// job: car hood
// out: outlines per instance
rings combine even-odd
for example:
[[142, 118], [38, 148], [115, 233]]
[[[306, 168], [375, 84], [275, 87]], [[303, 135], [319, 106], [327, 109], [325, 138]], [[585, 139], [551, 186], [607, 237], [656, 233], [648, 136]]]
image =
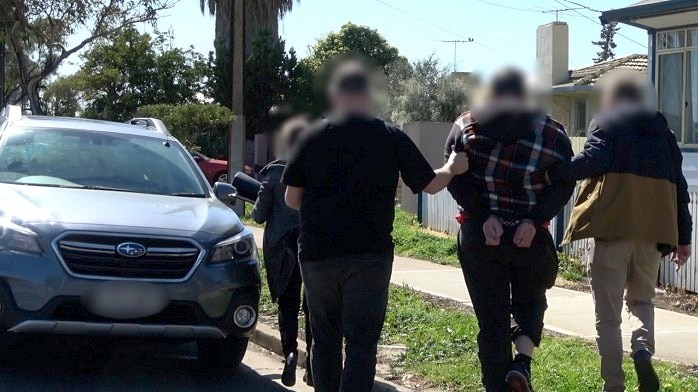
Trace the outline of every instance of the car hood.
[[162, 229], [191, 232], [203, 232], [221, 235], [241, 231], [243, 227], [238, 217], [232, 210], [216, 199], [179, 197], [122, 192], [4, 184], [0, 184], [0, 213], [18, 223], [31, 225], [44, 223], [132, 227], [142, 229]]

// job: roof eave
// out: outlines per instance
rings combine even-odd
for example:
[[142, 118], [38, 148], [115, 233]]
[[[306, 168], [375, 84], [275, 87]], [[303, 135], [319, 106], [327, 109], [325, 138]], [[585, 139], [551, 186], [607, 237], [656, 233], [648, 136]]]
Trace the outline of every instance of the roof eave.
[[670, 15], [697, 9], [698, 7], [695, 0], [673, 0], [654, 3], [646, 4], [604, 11], [599, 18], [602, 24], [606, 24], [610, 22], [620, 22], [647, 30], [651, 30], [651, 27], [642, 25], [634, 22], [639, 18], [651, 16]]
[[552, 86], [552, 93], [554, 94], [567, 93], [571, 93], [590, 92], [594, 90], [594, 86], [584, 85], [574, 85], [570, 86]]

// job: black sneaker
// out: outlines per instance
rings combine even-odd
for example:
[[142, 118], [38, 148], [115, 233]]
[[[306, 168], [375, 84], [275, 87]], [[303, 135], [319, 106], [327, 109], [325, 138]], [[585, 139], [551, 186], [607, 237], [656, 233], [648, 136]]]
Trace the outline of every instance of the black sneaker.
[[289, 387], [294, 386], [296, 383], [297, 354], [291, 353], [286, 357], [285, 362], [284, 368], [282, 373], [281, 380], [283, 385]]
[[517, 354], [510, 367], [505, 380], [509, 388], [514, 392], [533, 392], [531, 381], [531, 358], [522, 354]]
[[638, 350], [633, 357], [635, 370], [637, 374], [639, 387], [639, 392], [657, 392], [660, 388], [660, 381], [653, 367], [651, 359], [651, 353], [646, 350]]

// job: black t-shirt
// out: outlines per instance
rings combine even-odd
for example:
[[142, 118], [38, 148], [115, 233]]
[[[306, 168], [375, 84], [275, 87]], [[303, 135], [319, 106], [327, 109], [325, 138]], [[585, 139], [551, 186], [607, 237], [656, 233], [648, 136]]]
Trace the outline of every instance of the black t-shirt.
[[289, 186], [304, 188], [300, 211], [300, 261], [315, 260], [353, 254], [371, 254], [392, 255], [393, 245], [391, 234], [394, 215], [394, 201], [399, 174], [405, 183], [416, 194], [430, 183], [435, 176], [433, 170], [410, 138], [399, 129], [378, 119], [354, 119], [324, 120], [313, 125], [299, 144], [284, 173], [282, 181]]

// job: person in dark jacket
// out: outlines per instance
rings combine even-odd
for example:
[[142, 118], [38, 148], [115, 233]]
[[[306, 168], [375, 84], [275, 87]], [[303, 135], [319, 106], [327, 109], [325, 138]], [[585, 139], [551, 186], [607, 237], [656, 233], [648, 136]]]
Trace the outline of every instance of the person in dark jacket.
[[[286, 186], [280, 181], [286, 166], [285, 157], [292, 147], [301, 132], [308, 124], [303, 118], [291, 118], [284, 123], [277, 135], [276, 153], [281, 159], [271, 162], [260, 171], [262, 185], [252, 212], [253, 219], [258, 223], [266, 223], [263, 240], [264, 260], [268, 284], [272, 300], [279, 304], [278, 319], [285, 364], [281, 380], [285, 386], [294, 386], [298, 354], [298, 346], [297, 339], [299, 327], [298, 314], [301, 306], [302, 280], [297, 257], [298, 253], [299, 219], [297, 211], [287, 207], [284, 198]], [[303, 297], [302, 308], [305, 315], [305, 325], [307, 350], [309, 354], [312, 341], [310, 325], [305, 297]], [[308, 360], [304, 381], [312, 386], [312, 374]]]
[[[466, 174], [454, 178], [448, 188], [462, 210], [459, 216], [461, 227], [458, 238], [458, 255], [479, 325], [478, 343], [483, 385], [488, 392], [531, 392], [531, 362], [534, 350], [541, 342], [544, 313], [547, 307], [545, 292], [554, 282], [557, 272], [558, 261], [552, 237], [547, 228], [547, 222], [557, 215], [573, 193], [574, 182], [548, 181], [548, 171], [572, 156], [571, 144], [563, 126], [541, 111], [527, 106], [524, 76], [516, 70], [506, 69], [495, 75], [489, 87], [489, 96], [485, 104], [463, 115], [456, 121], [446, 144], [446, 156], [462, 144], [469, 157], [470, 169]], [[512, 359], [512, 341], [517, 355]], [[511, 327], [510, 319], [513, 314], [515, 324]]]
[[590, 267], [591, 285], [595, 300], [597, 340], [601, 361], [601, 371], [605, 392], [625, 392], [622, 364], [623, 354], [621, 328], [621, 317], [624, 296], [633, 324], [631, 348], [641, 392], [659, 391], [659, 380], [652, 366], [651, 357], [654, 351], [654, 310], [652, 302], [662, 255], [675, 250], [673, 259], [679, 268], [691, 255], [692, 220], [688, 209], [689, 197], [687, 183], [682, 172], [682, 154], [665, 117], [654, 109], [648, 109], [644, 76], [628, 74], [612, 78], [602, 92], [603, 111], [591, 123], [589, 136], [583, 151], [572, 159], [569, 165], [560, 166], [558, 175], [568, 180], [585, 180], [582, 184], [563, 243], [586, 238], [595, 238], [594, 252]]
[[[395, 211], [395, 197], [399, 176], [414, 193], [422, 192], [435, 193], [444, 189], [454, 176], [466, 172], [468, 165], [467, 156], [462, 152], [453, 153], [443, 168], [433, 170], [412, 140], [398, 128], [372, 116], [376, 103], [371, 82], [374, 74], [364, 60], [348, 60], [330, 69], [330, 81], [327, 91], [332, 109], [327, 118], [311, 126], [290, 161], [282, 178], [287, 187], [286, 204], [300, 211], [301, 226], [299, 259], [307, 294], [313, 332], [312, 363], [315, 391], [320, 392], [369, 392], [373, 390], [376, 367], [377, 348], [386, 313], [394, 247], [391, 235]], [[341, 352], [346, 341], [344, 361]]]

